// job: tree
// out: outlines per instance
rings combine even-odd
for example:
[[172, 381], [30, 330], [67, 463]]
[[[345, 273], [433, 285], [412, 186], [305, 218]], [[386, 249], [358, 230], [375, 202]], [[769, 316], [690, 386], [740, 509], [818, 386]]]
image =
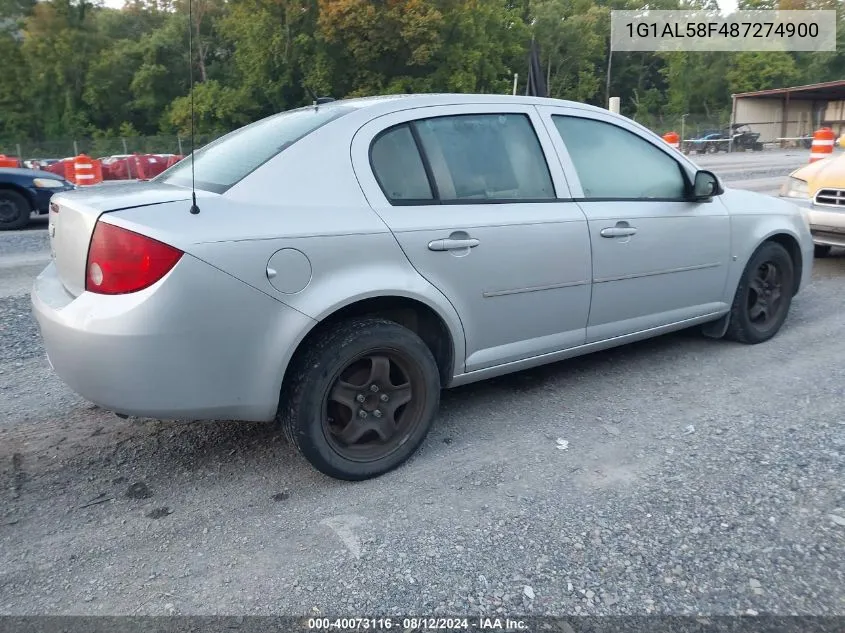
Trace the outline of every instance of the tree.
[[800, 73], [792, 56], [785, 52], [743, 52], [736, 54], [726, 74], [729, 89], [732, 94], [751, 91], [785, 87], [793, 85], [800, 80]]
[[[233, 52], [230, 84], [237, 86], [250, 115], [257, 117], [280, 111], [303, 103], [307, 96], [303, 85], [308, 68], [312, 67], [316, 49], [314, 38], [318, 9], [316, 0], [240, 0], [232, 5], [228, 14], [219, 22], [219, 31]], [[331, 91], [330, 81], [318, 81], [311, 89], [327, 94]]]
[[[221, 134], [249, 122], [243, 111], [241, 95], [237, 90], [222, 85], [214, 79], [194, 86], [194, 105], [195, 131], [200, 134]], [[179, 134], [189, 135], [191, 127], [191, 110], [190, 97], [177, 97], [168, 108], [167, 120]]]
[[[109, 146], [117, 136], [185, 133], [190, 129], [189, 70], [194, 68], [197, 131], [212, 135], [258, 118], [309, 102], [312, 94], [338, 97], [407, 92], [510, 92], [515, 71], [524, 87], [528, 47], [533, 36], [538, 41], [551, 95], [604, 106], [610, 60], [610, 94], [622, 97], [622, 111], [644, 123], [660, 127], [665, 117], [722, 118], [730, 105], [730, 93], [845, 77], [845, 12], [838, 11], [838, 50], [818, 53], [693, 53], [609, 52], [610, 10], [643, 8], [643, 0], [194, 0], [194, 20], [189, 29], [187, 0], [125, 0], [122, 10], [107, 8], [98, 0], [0, 0], [0, 139], [5, 143], [90, 136]], [[740, 0], [740, 8], [836, 9], [842, 0]], [[716, 11], [718, 0], [649, 0], [648, 8]], [[188, 47], [189, 32], [195, 41], [192, 55]]]
[[534, 0], [531, 5], [535, 34], [548, 67], [549, 87], [549, 96], [602, 104], [604, 100], [604, 87], [603, 77], [608, 51], [609, 29], [609, 10], [594, 5], [590, 0]]

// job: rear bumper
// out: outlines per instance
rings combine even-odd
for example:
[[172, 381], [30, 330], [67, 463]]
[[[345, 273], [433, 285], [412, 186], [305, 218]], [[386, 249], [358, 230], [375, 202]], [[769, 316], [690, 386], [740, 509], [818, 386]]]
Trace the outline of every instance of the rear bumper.
[[225, 419], [266, 421], [275, 417], [283, 373], [295, 343], [314, 321], [309, 318], [195, 258], [185, 255], [171, 272], [154, 286], [130, 295], [102, 296], [85, 292], [74, 298], [65, 289], [52, 262], [36, 279], [31, 298], [50, 364], [56, 373], [73, 390], [104, 409], [123, 414], [166, 419]]

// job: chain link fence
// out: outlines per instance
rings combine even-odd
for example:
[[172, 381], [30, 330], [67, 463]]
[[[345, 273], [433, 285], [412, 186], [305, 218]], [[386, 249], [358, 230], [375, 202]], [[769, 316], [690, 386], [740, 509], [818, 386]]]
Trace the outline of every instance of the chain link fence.
[[[189, 137], [165, 135], [156, 136], [64, 139], [39, 141], [0, 142], [0, 154], [17, 157], [22, 160], [59, 159], [75, 156], [83, 153], [93, 158], [101, 158], [118, 155], [135, 154], [172, 154], [187, 155], [191, 150]], [[660, 135], [670, 131], [675, 131], [685, 139], [698, 138], [707, 131], [727, 128], [729, 121], [720, 119], [694, 119], [675, 117], [641, 116], [632, 118]], [[219, 137], [221, 134], [205, 134], [196, 136], [195, 140], [197, 149]]]
[[[131, 154], [188, 154], [191, 150], [189, 136], [159, 135], [153, 136], [65, 139], [40, 141], [0, 142], [0, 154], [17, 157], [23, 160], [58, 159], [74, 156], [83, 153], [94, 158]], [[681, 136], [681, 150], [691, 154], [727, 151], [727, 140], [730, 135], [730, 112], [722, 112], [711, 116], [697, 115], [675, 115], [622, 112], [627, 116], [662, 136], [668, 132], [674, 132]], [[765, 118], [745, 121], [738, 118], [737, 122], [746, 124], [746, 138], [751, 139], [749, 148], [731, 146], [732, 151], [747, 149], [755, 149], [753, 136], [757, 133], [757, 141], [768, 147], [781, 147], [788, 143], [794, 146], [805, 148], [809, 147], [813, 126], [811, 121], [788, 122], [788, 126]], [[221, 134], [203, 134], [196, 136], [195, 142], [197, 149], [221, 136]], [[787, 128], [789, 133], [781, 133], [781, 128]], [[783, 135], [791, 137], [786, 140], [782, 139]]]
[[719, 132], [726, 132], [730, 125], [730, 112], [712, 116], [690, 115], [661, 115], [639, 114], [631, 116], [632, 119], [643, 125], [661, 136], [668, 132], [676, 132], [684, 140], [690, 141]]
[[[23, 160], [58, 159], [75, 156], [83, 153], [94, 158], [100, 158], [117, 155], [132, 154], [176, 154], [185, 155], [191, 152], [190, 137], [161, 135], [151, 136], [116, 138], [88, 138], [39, 141], [0, 142], [0, 154], [17, 157]], [[205, 134], [194, 137], [197, 149], [221, 136], [219, 135]]]
[[[739, 108], [732, 126], [730, 111], [714, 116], [701, 116], [635, 115], [630, 117], [662, 136], [669, 132], [677, 133], [681, 139], [680, 148], [684, 153], [692, 155], [725, 152], [767, 151], [777, 149], [787, 149], [810, 150], [814, 130], [823, 125], [837, 129], [836, 125], [819, 117], [815, 121], [807, 114], [791, 112], [786, 121], [777, 112], [761, 111], [746, 112]], [[845, 134], [845, 121], [839, 124]]]

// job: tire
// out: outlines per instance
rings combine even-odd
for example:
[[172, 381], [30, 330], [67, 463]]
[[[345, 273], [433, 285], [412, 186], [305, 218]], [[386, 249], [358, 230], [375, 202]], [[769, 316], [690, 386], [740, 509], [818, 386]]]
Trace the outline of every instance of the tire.
[[830, 253], [832, 248], [830, 245], [814, 245], [814, 258], [823, 258], [827, 257]]
[[280, 411], [281, 422], [288, 439], [315, 468], [325, 474], [341, 480], [354, 481], [377, 477], [401, 465], [417, 450], [427, 435], [439, 405], [441, 384], [439, 370], [431, 351], [415, 333], [394, 322], [379, 318], [358, 318], [337, 324], [324, 332], [294, 360], [289, 371], [292, 378], [283, 390]]
[[0, 189], [0, 231], [5, 230], [14, 230], [24, 228], [29, 222], [32, 209], [27, 199], [22, 195], [16, 191], [7, 189]]
[[764, 242], [750, 258], [741, 278], [732, 305], [726, 338], [748, 344], [757, 344], [771, 339], [780, 329], [787, 316], [792, 299], [795, 280], [794, 265], [790, 256], [784, 247], [774, 242]]

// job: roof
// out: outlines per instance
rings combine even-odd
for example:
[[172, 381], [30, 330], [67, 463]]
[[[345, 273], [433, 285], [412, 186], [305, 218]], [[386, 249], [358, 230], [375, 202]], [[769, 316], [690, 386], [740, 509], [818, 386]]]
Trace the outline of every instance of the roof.
[[584, 103], [552, 98], [521, 95], [478, 93], [417, 93], [415, 94], [385, 95], [341, 99], [318, 106], [322, 107], [334, 107], [341, 106], [353, 107], [357, 109], [370, 108], [384, 113], [398, 111], [409, 108], [446, 105], [479, 105], [484, 104], [554, 106], [561, 106], [596, 112], [609, 112], [606, 109]]
[[781, 99], [789, 95], [789, 99], [795, 99], [829, 101], [845, 100], [845, 79], [834, 81], [791, 87], [740, 93], [732, 95], [736, 98], [772, 98]]
[[340, 99], [325, 105], [336, 104], [362, 107], [400, 101], [408, 101], [423, 104], [429, 104], [440, 103], [444, 104], [477, 103], [494, 103], [511, 104], [515, 103], [541, 105], [559, 105], [591, 109], [604, 109], [582, 103], [553, 98], [521, 95], [486, 93], [417, 93], [411, 94], [381, 95]]

